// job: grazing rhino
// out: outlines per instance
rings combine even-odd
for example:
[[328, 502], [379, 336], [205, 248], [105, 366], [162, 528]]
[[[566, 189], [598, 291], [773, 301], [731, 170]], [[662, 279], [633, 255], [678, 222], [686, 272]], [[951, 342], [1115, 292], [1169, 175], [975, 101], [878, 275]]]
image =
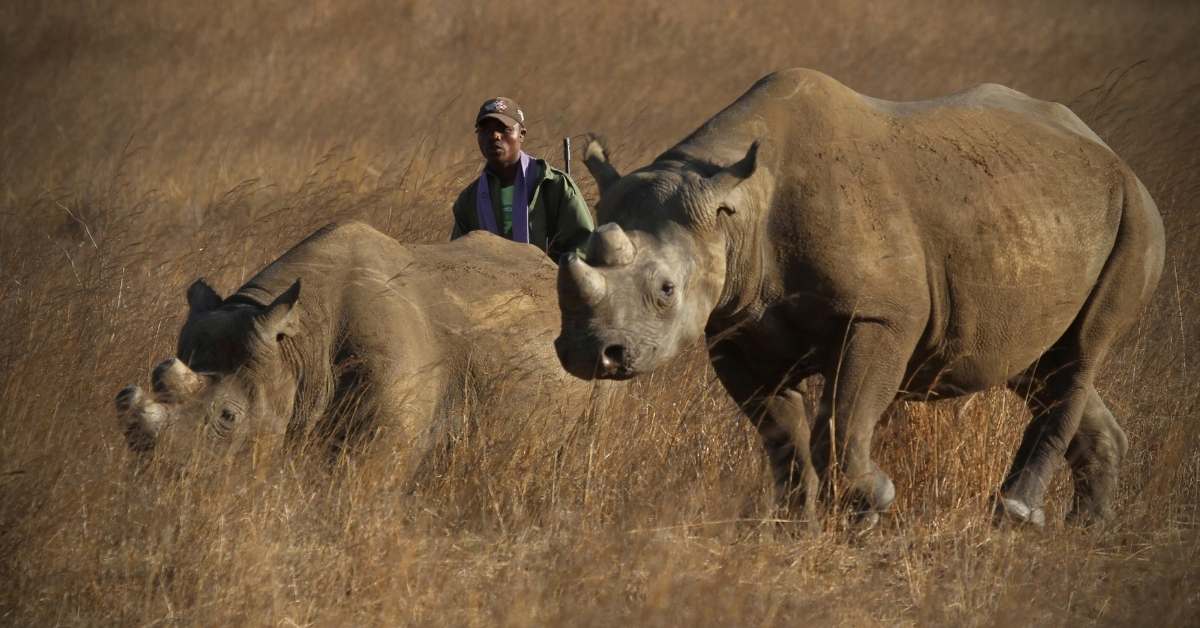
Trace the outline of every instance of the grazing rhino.
[[[1068, 109], [991, 83], [928, 102], [891, 102], [865, 96], [814, 70], [794, 69], [771, 74], [652, 163], [622, 178], [608, 162], [603, 146], [590, 144], [586, 161], [601, 187], [598, 228], [581, 257], [567, 257], [560, 265], [558, 283], [563, 326], [556, 349], [564, 368], [580, 378], [627, 378], [656, 368], [705, 333], [714, 369], [724, 386], [758, 428], [786, 504], [813, 516], [813, 490], [835, 495], [870, 525], [895, 497], [894, 485], [870, 456], [873, 428], [892, 400], [954, 397], [1003, 384], [1021, 393], [1034, 413], [996, 501], [996, 516], [1041, 525], [1044, 490], [1065, 454], [1075, 478], [1071, 517], [1085, 522], [1109, 517], [1126, 437], [1092, 385], [1116, 338], [1148, 302], [1161, 274], [1165, 249], [1161, 218], [1145, 187], [1122, 161]], [[818, 414], [810, 432], [798, 385], [813, 374], [825, 377]]]
[[557, 322], [553, 281], [555, 267], [539, 250], [480, 232], [446, 244], [405, 246], [364, 224], [352, 223], [323, 227], [265, 268], [232, 295], [223, 299], [201, 279], [186, 291], [190, 309], [178, 339], [177, 354], [154, 369], [150, 393], [132, 385], [119, 393], [115, 404], [130, 447], [138, 451], [157, 450], [175, 461], [215, 448], [226, 453], [247, 450], [253, 443], [274, 445], [306, 435], [319, 435], [337, 447], [365, 435], [382, 438], [398, 453], [397, 473], [410, 473], [448, 428], [453, 404], [468, 389], [524, 407], [555, 412], [579, 410], [591, 401], [589, 386], [562, 373], [550, 346]]

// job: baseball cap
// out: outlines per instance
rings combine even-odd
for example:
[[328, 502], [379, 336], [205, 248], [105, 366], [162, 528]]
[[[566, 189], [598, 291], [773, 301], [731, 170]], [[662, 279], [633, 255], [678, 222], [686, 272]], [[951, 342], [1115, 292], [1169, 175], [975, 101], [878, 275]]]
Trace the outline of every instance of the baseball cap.
[[519, 125], [524, 126], [525, 118], [524, 114], [515, 101], [509, 98], [499, 96], [485, 101], [477, 114], [475, 122], [477, 126], [486, 118], [494, 118], [499, 120], [507, 126], [514, 126]]

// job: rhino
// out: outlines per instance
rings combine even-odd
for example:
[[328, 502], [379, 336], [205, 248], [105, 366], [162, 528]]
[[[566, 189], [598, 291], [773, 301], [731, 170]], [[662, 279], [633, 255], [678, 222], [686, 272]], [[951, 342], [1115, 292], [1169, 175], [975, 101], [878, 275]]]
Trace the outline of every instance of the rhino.
[[[1111, 518], [1120, 462], [1128, 439], [1095, 388], [1095, 379], [1116, 341], [1151, 299], [1164, 265], [1163, 220], [1145, 187], [1123, 161], [1067, 107], [991, 83], [930, 101], [894, 102], [866, 96], [815, 70], [791, 69], [770, 74], [653, 162], [623, 177], [613, 166], [602, 143], [590, 142], [585, 161], [601, 189], [596, 230], [582, 253], [561, 260], [558, 277], [562, 327], [555, 346], [563, 368], [579, 378], [625, 379], [654, 370], [703, 335], [718, 379], [759, 431], [783, 505], [812, 520], [816, 501], [846, 508], [860, 525], [872, 526], [895, 499], [895, 484], [871, 458], [874, 426], [894, 400], [934, 400], [1005, 386], [1026, 399], [1033, 415], [994, 501], [997, 523], [1043, 525], [1046, 486], [1065, 458], [1075, 481], [1069, 519], [1086, 524]], [[814, 375], [824, 379], [811, 426], [800, 385]]]
[[507, 403], [563, 414], [581, 410], [605, 399], [590, 386], [566, 375], [556, 361], [551, 340], [557, 328], [553, 265], [538, 249], [479, 232], [445, 244], [404, 245], [365, 224], [352, 222], [323, 227], [274, 261], [231, 295], [223, 298], [201, 278], [187, 289], [188, 314], [178, 337], [176, 354], [153, 369], [151, 391], [130, 385], [116, 396], [117, 414], [130, 448], [178, 463], [212, 451], [229, 455], [291, 443], [325, 442], [335, 454], [354, 444], [384, 440], [396, 454], [395, 473], [410, 475], [454, 426], [455, 406], [470, 392], [504, 398]]

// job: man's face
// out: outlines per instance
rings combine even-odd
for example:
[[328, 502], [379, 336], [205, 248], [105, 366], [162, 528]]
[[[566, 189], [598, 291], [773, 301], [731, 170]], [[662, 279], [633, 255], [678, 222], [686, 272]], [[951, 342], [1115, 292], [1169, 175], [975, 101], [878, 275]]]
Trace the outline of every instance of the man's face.
[[498, 170], [513, 164], [518, 160], [526, 130], [520, 124], [510, 127], [498, 119], [489, 117], [480, 121], [476, 128], [477, 139], [480, 150], [489, 167], [494, 170]]

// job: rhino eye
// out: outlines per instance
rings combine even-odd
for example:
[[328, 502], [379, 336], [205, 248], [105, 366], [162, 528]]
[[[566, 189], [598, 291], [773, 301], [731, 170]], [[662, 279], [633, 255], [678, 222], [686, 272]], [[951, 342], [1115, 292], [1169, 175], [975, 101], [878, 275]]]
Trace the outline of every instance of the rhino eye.
[[231, 434], [235, 422], [237, 418], [237, 411], [227, 407], [222, 409], [217, 420], [211, 422], [210, 425], [215, 435], [221, 438], [226, 438]]
[[674, 294], [675, 290], [675, 285], [670, 281], [664, 281], [661, 286], [660, 289], [662, 296], [666, 297], [670, 297]]

